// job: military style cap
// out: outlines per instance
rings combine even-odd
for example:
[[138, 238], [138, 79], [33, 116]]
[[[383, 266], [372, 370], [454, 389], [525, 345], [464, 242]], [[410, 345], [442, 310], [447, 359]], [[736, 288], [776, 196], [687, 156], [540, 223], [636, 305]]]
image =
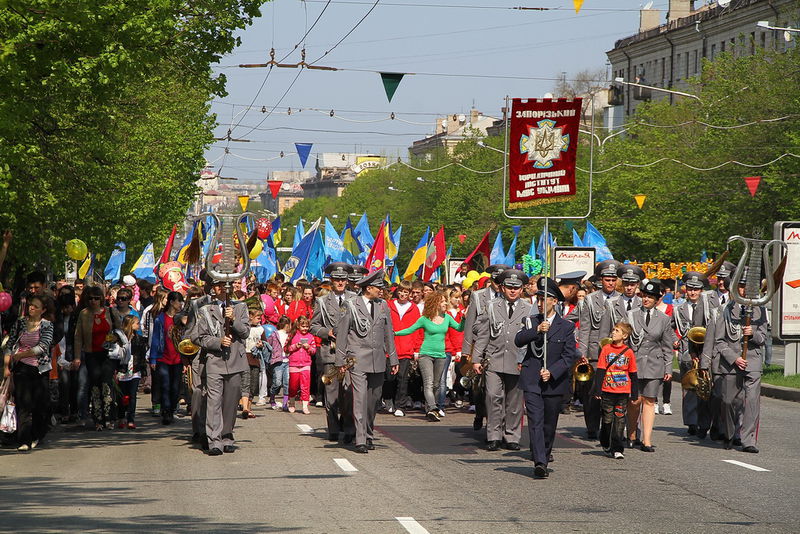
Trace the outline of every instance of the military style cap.
[[645, 279], [645, 274], [642, 268], [637, 265], [625, 264], [618, 268], [617, 272], [617, 276], [625, 282], [633, 282], [638, 283]]
[[736, 267], [732, 262], [728, 261], [724, 261], [723, 264], [717, 273], [717, 279], [726, 279], [731, 277]]
[[529, 279], [522, 271], [515, 269], [506, 269], [497, 275], [496, 281], [499, 285], [503, 285], [512, 288], [519, 288], [528, 283]]
[[[554, 279], [541, 277], [537, 282], [537, 287], [538, 289], [536, 293], [537, 296], [547, 296], [556, 298], [559, 301], [564, 301], [565, 299], [559, 288], [559, 285]], [[544, 290], [546, 285], [546, 291]]]
[[649, 280], [642, 283], [640, 287], [640, 291], [644, 294], [650, 295], [655, 297], [660, 298], [662, 294], [662, 288], [661, 284], [657, 281], [653, 280]]
[[589, 282], [597, 289], [601, 289], [602, 288], [602, 284], [599, 279], [600, 278], [596, 275], [592, 275], [586, 280]]
[[360, 278], [356, 283], [359, 287], [365, 288], [369, 286], [372, 286], [380, 288], [385, 288], [385, 272], [383, 269], [379, 269]]
[[559, 286], [566, 285], [580, 285], [580, 283], [587, 273], [584, 271], [574, 271], [559, 275], [557, 278], [559, 279], [558, 284]]
[[687, 288], [696, 289], [702, 289], [704, 285], [703, 281], [704, 277], [703, 274], [695, 271], [688, 271], [682, 276], [682, 281], [686, 286]]
[[510, 266], [503, 264], [493, 264], [486, 268], [485, 272], [491, 275], [492, 280], [497, 281], [499, 275], [506, 270], [510, 269]]
[[333, 262], [326, 267], [324, 272], [333, 280], [347, 280], [352, 270], [351, 266], [349, 264], [342, 262]]
[[606, 260], [597, 264], [595, 268], [595, 274], [598, 278], [609, 277], [618, 278], [617, 271], [622, 265], [619, 261], [611, 259], [613, 260]]
[[348, 279], [352, 282], [357, 284], [363, 276], [369, 273], [369, 271], [366, 267], [359, 265], [350, 265], [350, 271], [348, 275]]

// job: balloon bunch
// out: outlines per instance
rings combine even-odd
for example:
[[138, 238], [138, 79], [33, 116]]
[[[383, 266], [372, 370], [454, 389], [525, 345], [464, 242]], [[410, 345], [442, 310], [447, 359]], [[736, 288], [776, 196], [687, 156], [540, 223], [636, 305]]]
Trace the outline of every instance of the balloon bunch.
[[541, 259], [534, 259], [530, 254], [525, 254], [522, 259], [523, 259], [523, 272], [529, 277], [537, 275], [542, 272], [543, 265]]

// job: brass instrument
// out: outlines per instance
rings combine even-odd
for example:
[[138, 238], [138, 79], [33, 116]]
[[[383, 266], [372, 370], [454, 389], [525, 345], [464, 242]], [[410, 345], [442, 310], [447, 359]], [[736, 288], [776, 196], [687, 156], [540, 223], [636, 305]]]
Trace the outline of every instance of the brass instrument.
[[612, 342], [612, 339], [609, 337], [604, 337], [599, 340], [599, 344], [600, 348], [604, 347]]
[[192, 342], [190, 338], [186, 338], [177, 343], [177, 349], [180, 354], [187, 357], [191, 357], [196, 355], [200, 351], [200, 347]]
[[705, 340], [706, 332], [706, 328], [697, 326], [698, 327], [693, 327], [687, 332], [686, 336], [689, 341], [697, 345], [703, 345]]
[[711, 378], [708, 370], [703, 369], [699, 369], [699, 363], [697, 359], [694, 359], [692, 368], [684, 374], [681, 380], [681, 385], [684, 390], [690, 391], [694, 391], [698, 398], [704, 401], [709, 401], [711, 394]]
[[594, 369], [591, 364], [587, 363], [582, 363], [580, 359], [573, 365], [572, 370], [573, 380], [577, 382], [589, 382], [593, 379], [594, 373]]
[[336, 381], [340, 381], [344, 378], [346, 371], [352, 368], [355, 364], [355, 357], [349, 357], [345, 359], [345, 364], [343, 368], [334, 366], [321, 377], [322, 384], [329, 385]]

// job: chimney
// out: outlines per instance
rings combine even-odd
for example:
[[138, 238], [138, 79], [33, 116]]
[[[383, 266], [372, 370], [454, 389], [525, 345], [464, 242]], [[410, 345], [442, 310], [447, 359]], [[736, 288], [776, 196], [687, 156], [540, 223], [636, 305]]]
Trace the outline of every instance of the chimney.
[[642, 9], [640, 12], [640, 25], [639, 32], [641, 33], [660, 26], [661, 10], [655, 9]]
[[692, 8], [690, 0], [669, 0], [668, 22], [672, 22], [681, 18], [687, 17], [691, 14]]
[[477, 109], [473, 108], [470, 111], [470, 123], [474, 126], [477, 122], [481, 114], [480, 113]]

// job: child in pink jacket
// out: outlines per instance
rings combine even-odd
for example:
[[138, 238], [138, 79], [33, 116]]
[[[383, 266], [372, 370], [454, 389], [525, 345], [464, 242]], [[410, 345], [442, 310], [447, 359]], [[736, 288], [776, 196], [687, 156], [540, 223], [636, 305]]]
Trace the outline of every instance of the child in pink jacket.
[[288, 342], [287, 349], [289, 364], [289, 395], [293, 402], [288, 412], [295, 412], [294, 400], [299, 389], [303, 414], [310, 414], [309, 407], [310, 389], [312, 357], [317, 349], [314, 337], [310, 332], [310, 321], [306, 316], [301, 316], [296, 321]]

